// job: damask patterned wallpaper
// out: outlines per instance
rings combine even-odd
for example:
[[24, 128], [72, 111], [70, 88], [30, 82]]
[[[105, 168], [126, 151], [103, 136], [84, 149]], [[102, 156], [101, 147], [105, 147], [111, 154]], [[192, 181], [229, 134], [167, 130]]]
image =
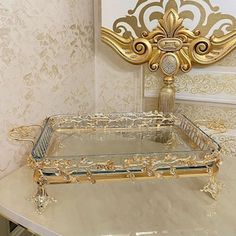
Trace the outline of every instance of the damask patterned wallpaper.
[[89, 112], [94, 111], [94, 53], [93, 20], [93, 0], [19, 0], [1, 0], [0, 3], [0, 178], [25, 162], [25, 157], [26, 147], [23, 143], [19, 144], [8, 140], [8, 132], [10, 128], [24, 124], [37, 124], [43, 120], [46, 116], [59, 113], [68, 113]]

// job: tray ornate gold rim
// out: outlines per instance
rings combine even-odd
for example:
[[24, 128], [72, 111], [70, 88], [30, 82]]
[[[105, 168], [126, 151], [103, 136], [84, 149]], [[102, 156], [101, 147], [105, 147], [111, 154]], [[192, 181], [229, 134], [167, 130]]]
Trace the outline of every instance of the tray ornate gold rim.
[[[201, 190], [210, 193], [213, 198], [216, 199], [221, 187], [216, 178], [220, 163], [220, 146], [206, 134], [190, 121], [183, 115], [176, 115], [159, 113], [155, 111], [146, 113], [119, 113], [86, 115], [82, 116], [71, 116], [65, 115], [48, 117], [44, 122], [42, 129], [35, 144], [29, 137], [33, 131], [31, 126], [24, 126], [13, 129], [10, 133], [10, 137], [17, 140], [27, 141], [31, 140], [34, 144], [31, 155], [28, 160], [28, 164], [34, 171], [34, 179], [38, 186], [37, 192], [32, 199], [37, 207], [38, 212], [42, 212], [50, 202], [55, 200], [48, 196], [45, 187], [48, 184], [63, 184], [89, 182], [93, 184], [97, 181], [108, 180], [121, 180], [130, 179], [133, 181], [137, 179], [152, 179], [205, 176], [209, 176], [209, 183]], [[149, 154], [135, 155], [131, 158], [125, 159], [122, 165], [123, 171], [115, 171], [121, 169], [121, 165], [116, 165], [110, 158], [100, 163], [93, 163], [84, 157], [76, 162], [69, 159], [52, 159], [45, 157], [50, 136], [50, 132], [54, 132], [48, 128], [52, 127], [64, 127], [75, 129], [88, 127], [96, 132], [96, 128], [120, 128], [120, 122], [127, 123], [130, 129], [140, 129], [170, 127], [174, 126], [176, 122], [198, 145], [205, 152], [201, 159], [197, 159], [193, 153], [183, 157], [175, 153], [166, 152], [163, 158]], [[78, 166], [84, 169], [83, 173], [76, 174], [75, 170]], [[138, 166], [140, 171], [132, 171], [133, 166]], [[95, 169], [100, 173], [95, 175], [93, 171]], [[157, 168], [164, 165], [167, 168]], [[47, 139], [42, 138], [47, 136]]]

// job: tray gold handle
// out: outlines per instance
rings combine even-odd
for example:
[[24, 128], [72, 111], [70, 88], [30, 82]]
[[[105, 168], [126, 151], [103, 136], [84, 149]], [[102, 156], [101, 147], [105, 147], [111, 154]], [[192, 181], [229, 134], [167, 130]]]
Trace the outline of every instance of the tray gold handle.
[[18, 141], [31, 142], [33, 146], [35, 144], [35, 140], [36, 136], [35, 133], [36, 133], [35, 129], [38, 128], [40, 128], [42, 131], [43, 127], [40, 125], [29, 125], [25, 126], [22, 126], [16, 127], [10, 130], [9, 133], [9, 139], [12, 140]]

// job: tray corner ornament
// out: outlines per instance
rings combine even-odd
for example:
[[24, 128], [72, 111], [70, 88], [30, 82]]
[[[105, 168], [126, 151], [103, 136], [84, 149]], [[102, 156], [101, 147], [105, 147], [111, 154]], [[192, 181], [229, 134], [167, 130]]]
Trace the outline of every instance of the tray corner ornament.
[[140, 37], [136, 38], [132, 36], [127, 37], [123, 37], [109, 29], [102, 27], [101, 32], [102, 41], [111, 47], [124, 59], [130, 63], [138, 65], [148, 63], [150, 71], [155, 72], [160, 68], [164, 75], [164, 86], [160, 92], [159, 101], [159, 111], [166, 112], [173, 112], [175, 99], [174, 78], [180, 70], [185, 73], [190, 71], [194, 63], [204, 65], [212, 64], [220, 60], [224, 57], [236, 47], [236, 30], [233, 31], [221, 37], [217, 37], [213, 35], [209, 38], [201, 36], [201, 33], [198, 29], [193, 32], [187, 29], [183, 25], [183, 20], [175, 10], [171, 8], [165, 12], [162, 19], [159, 19], [159, 25], [150, 32], [144, 31], [142, 32]]

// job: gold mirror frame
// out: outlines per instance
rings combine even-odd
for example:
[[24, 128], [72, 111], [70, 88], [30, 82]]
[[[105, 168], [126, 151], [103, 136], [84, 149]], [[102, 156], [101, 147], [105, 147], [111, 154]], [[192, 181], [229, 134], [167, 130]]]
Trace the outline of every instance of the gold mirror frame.
[[130, 63], [137, 65], [148, 63], [150, 71], [155, 72], [160, 68], [164, 76], [164, 85], [159, 96], [159, 111], [166, 113], [173, 112], [174, 109], [175, 97], [174, 78], [180, 70], [185, 73], [189, 72], [194, 64], [207, 65], [212, 64], [220, 60], [224, 57], [236, 47], [236, 30], [233, 31], [223, 36], [217, 37], [213, 35], [209, 38], [203, 37], [198, 29], [193, 32], [187, 29], [183, 25], [183, 20], [173, 8], [164, 13], [163, 19], [159, 19], [159, 26], [149, 33], [145, 31], [141, 33], [141, 37], [135, 38], [131, 36], [128, 38], [124, 38], [113, 31], [109, 29], [102, 27], [101, 32], [102, 41], [107, 44], [112, 48], [124, 59]]

